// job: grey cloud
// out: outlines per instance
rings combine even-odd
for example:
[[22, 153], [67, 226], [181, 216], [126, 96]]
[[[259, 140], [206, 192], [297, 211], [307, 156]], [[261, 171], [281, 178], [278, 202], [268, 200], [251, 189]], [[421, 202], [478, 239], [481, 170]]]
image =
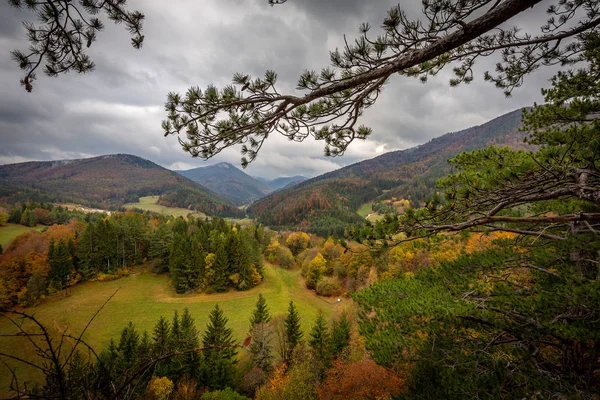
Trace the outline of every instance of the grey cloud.
[[[31, 95], [18, 86], [22, 73], [8, 55], [11, 49], [27, 47], [20, 21], [32, 16], [13, 9], [4, 1], [0, 1], [0, 163], [82, 157], [113, 153], [133, 153], [174, 169], [198, 167], [224, 161], [239, 165], [239, 148], [230, 149], [207, 161], [192, 158], [181, 150], [175, 137], [163, 138], [160, 122], [164, 115], [163, 105], [168, 91], [185, 91], [190, 85], [229, 84], [235, 71], [261, 75], [268, 68], [279, 73], [279, 85], [282, 91], [295, 91], [297, 78], [304, 69], [319, 69], [329, 64], [329, 51], [342, 44], [344, 33], [350, 40], [356, 36], [359, 22], [367, 21], [373, 26], [375, 34], [387, 11], [397, 1], [331, 0], [290, 0], [283, 6], [268, 7], [267, 0], [182, 0], [167, 3], [131, 0], [131, 8], [143, 10], [146, 15], [146, 42], [139, 52], [131, 47], [128, 32], [109, 22], [89, 51], [98, 68], [86, 76], [72, 74], [53, 79], [40, 76]], [[427, 141], [436, 136], [482, 123], [503, 113], [541, 100], [539, 91], [551, 74], [546, 71], [527, 78], [525, 87], [516, 91], [512, 99], [505, 99], [502, 93], [480, 79], [484, 70], [493, 68], [494, 59], [485, 59], [477, 68], [477, 80], [470, 85], [453, 89], [448, 88], [449, 71], [423, 85], [417, 81], [395, 76], [375, 106], [368, 110], [361, 122], [373, 128], [374, 133], [368, 140], [354, 143], [343, 157], [327, 158], [323, 155], [323, 143], [309, 139], [299, 144], [273, 134], [256, 160], [246, 171], [253, 175], [273, 178], [284, 175], [317, 175], [391, 150], [407, 148]], [[414, 15], [421, 7], [420, 0], [402, 2]], [[527, 25], [528, 19], [524, 17], [520, 21]]]

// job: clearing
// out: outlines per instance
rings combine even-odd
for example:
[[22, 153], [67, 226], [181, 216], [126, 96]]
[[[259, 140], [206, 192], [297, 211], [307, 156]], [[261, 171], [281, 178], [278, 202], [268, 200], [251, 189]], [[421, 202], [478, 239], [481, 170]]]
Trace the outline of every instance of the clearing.
[[8, 247], [9, 244], [14, 238], [23, 233], [33, 230], [40, 231], [47, 227], [40, 225], [33, 227], [29, 227], [18, 224], [8, 223], [0, 227], [0, 244], [4, 248]]
[[373, 203], [372, 202], [368, 202], [361, 205], [357, 211], [357, 212], [362, 218], [366, 218], [371, 212], [372, 214], [372, 207]]
[[[323, 299], [306, 289], [299, 270], [286, 270], [266, 264], [264, 281], [257, 287], [245, 292], [231, 292], [207, 295], [203, 294], [177, 295], [170, 286], [167, 276], [144, 272], [110, 282], [90, 282], [76, 286], [68, 297], [53, 299], [37, 307], [25, 309], [30, 314], [34, 313], [55, 335], [68, 328], [68, 332], [77, 336], [88, 321], [103, 303], [118, 289], [117, 293], [91, 324], [84, 338], [97, 352], [107, 346], [111, 338], [119, 340], [120, 332], [130, 320], [141, 332], [145, 330], [151, 335], [152, 328], [161, 315], [171, 320], [175, 309], [181, 313], [187, 306], [196, 322], [200, 335], [204, 332], [208, 319], [208, 315], [216, 303], [222, 308], [235, 337], [240, 343], [247, 335], [250, 316], [260, 292], [264, 295], [272, 316], [283, 315], [287, 310], [289, 301], [293, 300], [299, 311], [306, 338], [319, 309], [323, 310], [328, 319], [350, 306], [351, 301], [345, 299], [339, 304], [332, 299]], [[33, 349], [25, 344], [26, 339], [22, 337], [0, 337], [0, 353], [19, 355], [31, 360], [35, 359]], [[31, 367], [16, 363], [21, 378], [39, 379], [39, 373]], [[0, 365], [0, 394], [6, 393], [11, 380], [4, 365]], [[0, 335], [17, 332], [6, 319], [0, 319]]]
[[160, 196], [147, 196], [145, 197], [140, 197], [139, 202], [137, 203], [129, 203], [124, 205], [125, 208], [136, 208], [140, 209], [154, 212], [165, 215], [171, 215], [175, 217], [187, 217], [188, 214], [192, 213], [195, 217], [204, 218], [207, 216], [200, 212], [188, 210], [189, 209], [168, 207], [156, 204]]

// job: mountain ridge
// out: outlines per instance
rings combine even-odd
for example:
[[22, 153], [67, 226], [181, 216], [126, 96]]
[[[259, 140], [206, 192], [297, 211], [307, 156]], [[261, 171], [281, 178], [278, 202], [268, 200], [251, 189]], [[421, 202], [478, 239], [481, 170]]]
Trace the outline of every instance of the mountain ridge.
[[209, 166], [195, 168], [188, 170], [173, 171], [231, 200], [238, 206], [250, 204], [254, 200], [261, 198], [273, 191], [272, 189], [258, 180], [244, 172], [232, 164], [226, 162], [222, 162], [217, 164]]
[[520, 131], [522, 110], [519, 109], [500, 116], [480, 125], [454, 132], [450, 132], [433, 139], [426, 143], [409, 149], [389, 152], [374, 158], [356, 163], [301, 182], [291, 188], [278, 191], [255, 202], [248, 208], [248, 212], [262, 223], [275, 228], [286, 229], [304, 229], [323, 235], [342, 235], [348, 225], [364, 221], [356, 212], [360, 205], [375, 200], [396, 197], [406, 198], [418, 204], [433, 191], [437, 179], [447, 174], [451, 170], [446, 160], [463, 151], [486, 147], [490, 145], [506, 145], [514, 148], [524, 147], [523, 139], [526, 134]]
[[228, 215], [235, 216], [241, 213], [232, 202], [202, 186], [151, 161], [134, 155], [119, 153], [79, 159], [44, 161], [34, 161], [0, 165], [0, 186], [3, 186], [0, 197], [5, 198], [14, 198], [40, 197], [50, 201], [74, 202], [101, 208], [115, 208], [129, 202], [137, 202], [140, 197], [150, 195], [160, 195], [159, 204], [192, 209], [211, 215]]

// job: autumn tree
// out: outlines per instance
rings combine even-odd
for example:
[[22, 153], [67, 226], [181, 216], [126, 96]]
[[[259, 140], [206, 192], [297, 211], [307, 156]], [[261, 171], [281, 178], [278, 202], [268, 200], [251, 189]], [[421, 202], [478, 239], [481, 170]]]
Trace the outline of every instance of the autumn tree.
[[315, 289], [320, 278], [325, 272], [327, 267], [327, 263], [324, 257], [319, 252], [314, 259], [309, 263], [306, 278], [306, 284], [307, 288], [311, 289]]
[[391, 398], [398, 395], [402, 392], [404, 387], [403, 380], [392, 372], [377, 364], [372, 359], [363, 359], [363, 360], [346, 363], [340, 360], [337, 361], [332, 368], [328, 370], [325, 380], [318, 390], [319, 399], [326, 400], [341, 400], [378, 399]]
[[8, 221], [9, 220], [9, 216], [6, 212], [2, 211], [0, 211], [0, 226], [1, 226], [5, 225]]
[[308, 247], [310, 243], [310, 237], [304, 232], [295, 232], [290, 234], [286, 240], [287, 247], [291, 250], [293, 255], [295, 256]]

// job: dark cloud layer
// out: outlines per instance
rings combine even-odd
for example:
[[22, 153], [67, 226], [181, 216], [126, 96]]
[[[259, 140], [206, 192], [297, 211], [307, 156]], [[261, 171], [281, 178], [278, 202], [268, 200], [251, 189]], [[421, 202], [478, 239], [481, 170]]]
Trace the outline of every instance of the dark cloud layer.
[[[259, 75], [269, 68], [278, 71], [281, 90], [294, 91], [298, 76], [305, 69], [318, 69], [328, 64], [329, 51], [343, 44], [344, 34], [350, 39], [356, 36], [359, 24], [364, 21], [377, 28], [395, 1], [333, 0], [290, 0], [284, 5], [269, 8], [266, 0], [180, 0], [176, 2], [131, 0], [131, 6], [146, 13], [146, 42], [141, 52], [131, 49], [127, 32], [109, 23], [89, 52], [97, 65], [96, 71], [88, 75], [70, 75], [53, 78], [40, 77], [31, 95], [18, 86], [21, 73], [9, 55], [10, 50], [28, 48], [20, 20], [34, 19], [33, 15], [13, 9], [4, 1], [0, 0], [0, 163], [84, 157], [112, 153], [133, 153], [170, 168], [188, 168], [226, 161], [239, 164], [239, 149], [228, 150], [208, 162], [191, 158], [181, 150], [175, 137], [164, 138], [160, 126], [164, 113], [163, 106], [168, 91], [185, 91], [190, 85], [227, 84], [236, 71]], [[438, 135], [483, 123], [499, 115], [541, 100], [540, 90], [551, 74], [547, 71], [532, 75], [510, 100], [480, 78], [484, 70], [493, 68], [494, 59], [485, 60], [477, 67], [478, 79], [470, 85], [451, 89], [448, 85], [450, 70], [424, 84], [396, 76], [385, 90], [377, 105], [366, 111], [363, 122], [375, 129], [372, 137], [363, 142], [354, 143], [344, 157], [324, 158], [322, 143], [309, 139], [303, 143], [293, 143], [274, 135], [248, 170], [253, 175], [271, 177], [300, 174], [312, 176], [392, 150], [406, 148], [423, 143]], [[412, 14], [417, 15], [421, 0], [412, 0], [401, 3]], [[533, 16], [519, 16], [519, 23], [526, 25]], [[540, 13], [548, 4], [543, 4], [530, 13]]]

